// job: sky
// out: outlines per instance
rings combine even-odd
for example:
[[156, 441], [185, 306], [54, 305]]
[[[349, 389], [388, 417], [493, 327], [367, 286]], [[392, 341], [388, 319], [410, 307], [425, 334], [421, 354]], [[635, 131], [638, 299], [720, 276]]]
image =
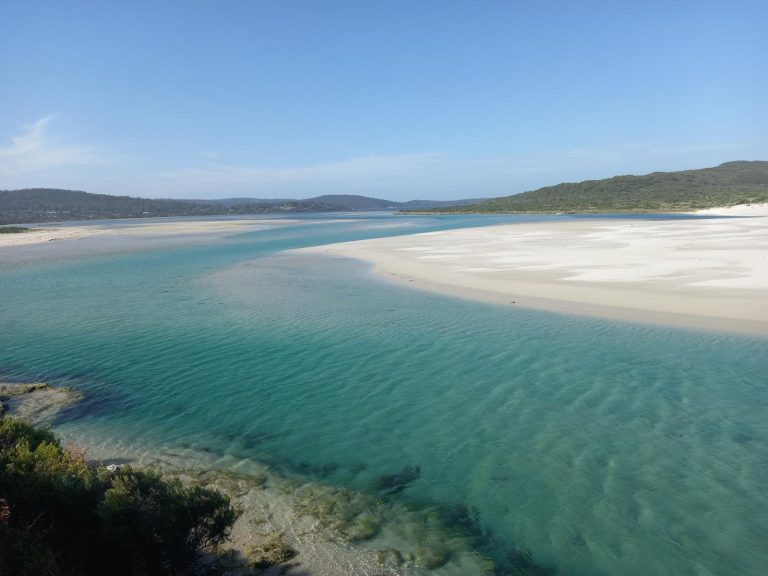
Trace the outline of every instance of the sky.
[[52, 187], [137, 196], [185, 198], [302, 198], [325, 194], [359, 194], [396, 200], [469, 198], [503, 196], [561, 182], [661, 171], [708, 167], [730, 160], [768, 160], [768, 32], [768, 2], [743, 0], [706, 1], [386, 0], [186, 0], [76, 1], [0, 0], [0, 189]]

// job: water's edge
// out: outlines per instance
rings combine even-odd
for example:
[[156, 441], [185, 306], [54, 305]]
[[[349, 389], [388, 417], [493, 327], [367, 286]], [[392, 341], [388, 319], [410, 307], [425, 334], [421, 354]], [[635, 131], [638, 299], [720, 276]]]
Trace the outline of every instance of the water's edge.
[[[92, 464], [154, 470], [190, 485], [213, 488], [227, 495], [238, 513], [230, 541], [222, 547], [216, 561], [233, 576], [252, 573], [248, 560], [250, 551], [277, 533], [297, 554], [282, 567], [291, 575], [291, 569], [301, 567], [301, 573], [310, 576], [336, 576], [340, 573], [385, 576], [458, 575], [469, 574], [479, 576], [503, 573], [501, 567], [481, 551], [486, 535], [473, 519], [471, 511], [461, 507], [418, 507], [401, 502], [396, 496], [412, 480], [406, 471], [402, 476], [380, 478], [378, 493], [371, 494], [312, 480], [308, 475], [277, 470], [264, 463], [247, 458], [238, 458], [193, 446], [141, 446], [134, 444], [118, 445], [80, 434], [60, 433], [56, 425], [67, 410], [75, 410], [86, 400], [82, 394], [71, 388], [51, 386], [45, 383], [24, 383], [6, 378], [0, 381], [0, 389], [29, 388], [11, 396], [3, 404], [4, 414], [43, 427], [50, 427], [59, 434], [63, 444], [78, 447]], [[531, 573], [531, 569], [548, 570], [534, 566], [529, 554], [520, 551], [517, 562]], [[514, 566], [504, 566], [503, 574], [515, 574]]]

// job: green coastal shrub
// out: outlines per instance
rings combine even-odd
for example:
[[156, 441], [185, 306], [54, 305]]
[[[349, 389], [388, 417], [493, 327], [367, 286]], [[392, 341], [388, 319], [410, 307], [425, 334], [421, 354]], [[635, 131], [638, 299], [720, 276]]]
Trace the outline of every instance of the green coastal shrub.
[[[234, 512], [229, 506], [228, 498], [219, 493], [202, 487], [186, 488], [176, 479], [165, 481], [158, 474], [129, 471], [117, 474], [98, 506], [98, 512], [105, 524], [111, 528], [107, 534], [110, 549], [115, 550], [119, 556], [128, 560], [141, 573], [188, 573], [173, 568], [188, 568], [194, 565], [201, 551], [210, 550], [223, 541], [234, 520]], [[148, 567], [160, 567], [164, 569], [159, 572]]]
[[112, 473], [102, 466], [89, 465], [82, 454], [63, 448], [51, 432], [5, 417], [0, 420], [0, 573], [24, 576], [95, 575], [158, 576], [190, 574], [205, 552], [211, 551], [227, 538], [236, 516], [227, 497], [215, 491], [202, 487], [187, 488], [177, 480], [165, 480], [156, 473], [140, 471], [126, 467]]

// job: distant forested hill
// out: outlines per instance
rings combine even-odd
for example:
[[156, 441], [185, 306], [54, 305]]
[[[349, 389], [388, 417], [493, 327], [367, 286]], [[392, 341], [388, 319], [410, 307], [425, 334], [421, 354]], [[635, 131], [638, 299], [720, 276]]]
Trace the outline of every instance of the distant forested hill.
[[469, 199], [449, 201], [431, 200], [413, 200], [405, 202], [398, 202], [387, 200], [356, 195], [325, 195], [305, 200], [310, 201], [334, 204], [343, 206], [349, 210], [358, 210], [362, 211], [371, 210], [400, 210], [426, 208], [436, 208], [466, 205], [476, 203], [479, 199], [475, 198]]
[[228, 214], [252, 214], [279, 211], [305, 212], [342, 209], [338, 206], [313, 202], [291, 201], [280, 201], [281, 204], [252, 202], [222, 206], [212, 202], [162, 199], [151, 199], [122, 196], [115, 196], [60, 189], [37, 188], [7, 191], [0, 191], [0, 223], [23, 223], [74, 220], [176, 216], [198, 216]]
[[439, 208], [431, 211], [448, 212], [488, 213], [501, 212], [611, 212], [652, 211], [681, 211], [748, 203], [768, 202], [768, 161], [736, 161], [722, 164], [713, 168], [672, 172], [657, 172], [641, 176], [621, 176], [600, 180], [590, 180], [578, 183], [565, 183], [515, 195], [486, 200], [478, 203], [456, 208]]
[[39, 188], [8, 191], [0, 191], [0, 222], [5, 223], [46, 221], [53, 220], [70, 220], [94, 218], [140, 217], [144, 215], [169, 215], [189, 208], [185, 203], [168, 200], [155, 200], [94, 194], [78, 191], [56, 189]]
[[287, 202], [300, 202], [306, 204], [310, 203], [323, 206], [334, 206], [336, 210], [367, 211], [380, 211], [446, 207], [473, 204], [478, 202], [480, 198], [447, 201], [437, 200], [413, 200], [401, 202], [358, 195], [324, 195], [301, 200], [238, 198], [203, 200], [190, 200], [190, 202], [228, 206], [256, 203], [263, 204], [283, 205]]
[[[425, 208], [450, 206], [463, 201], [442, 202], [438, 201], [414, 201], [403, 203], [359, 196], [323, 196], [302, 200], [239, 198], [215, 200], [188, 200], [154, 199], [98, 194], [70, 190], [42, 188], [0, 191], [0, 224], [25, 223], [76, 220], [176, 216], [239, 215], [284, 212], [315, 212], [377, 210], [396, 210], [408, 208]], [[476, 200], [465, 200], [464, 205]]]

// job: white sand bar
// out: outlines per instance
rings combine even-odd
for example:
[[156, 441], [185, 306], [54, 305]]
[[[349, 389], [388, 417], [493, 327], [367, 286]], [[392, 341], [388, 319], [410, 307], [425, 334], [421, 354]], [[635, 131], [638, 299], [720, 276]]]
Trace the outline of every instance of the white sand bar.
[[377, 272], [409, 285], [457, 296], [540, 309], [681, 326], [768, 335], [768, 206], [725, 211], [729, 215], [749, 214], [749, 217], [691, 220], [578, 220], [516, 224], [454, 230], [328, 245], [304, 250], [360, 259], [374, 263]]
[[280, 219], [200, 220], [195, 219], [164, 221], [160, 219], [146, 220], [135, 219], [129, 223], [125, 220], [115, 220], [121, 225], [106, 224], [102, 225], [60, 226], [53, 224], [36, 226], [25, 232], [12, 234], [0, 234], [0, 247], [18, 246], [104, 235], [113, 236], [136, 237], [161, 236], [165, 235], [248, 232], [258, 227], [291, 224], [296, 220]]

